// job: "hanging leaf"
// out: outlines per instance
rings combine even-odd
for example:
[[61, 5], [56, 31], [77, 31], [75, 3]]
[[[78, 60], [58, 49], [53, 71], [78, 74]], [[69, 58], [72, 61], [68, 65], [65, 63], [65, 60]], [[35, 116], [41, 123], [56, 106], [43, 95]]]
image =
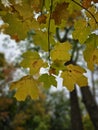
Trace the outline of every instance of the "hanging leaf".
[[[74, 2], [75, 1], [69, 0], [68, 10], [71, 14], [75, 11], [80, 11], [81, 9], [81, 7]], [[76, 2], [80, 4], [80, 0], [75, 0]]]
[[86, 21], [81, 19], [81, 20], [76, 21], [74, 27], [75, 29], [72, 34], [74, 39], [79, 40], [80, 43], [84, 43], [88, 37], [88, 36], [91, 32], [90, 27], [89, 25], [88, 27]]
[[39, 78], [39, 82], [41, 82], [45, 84], [43, 85], [45, 89], [49, 89], [51, 86], [52, 85], [57, 86], [57, 83], [55, 77], [51, 75], [45, 74], [41, 75]]
[[40, 30], [39, 30], [37, 31], [36, 32], [36, 33], [33, 37], [34, 43], [40, 47], [42, 47], [40, 48], [46, 51], [48, 51], [48, 35], [47, 31], [44, 32]]
[[41, 10], [43, 5], [43, 0], [33, 0], [32, 5], [33, 10], [37, 13], [43, 10]]
[[68, 6], [68, 3], [64, 3], [66, 2], [58, 4], [57, 4], [55, 9], [52, 14], [52, 18], [55, 20], [55, 24], [59, 25], [61, 23], [62, 19], [66, 19], [64, 18], [68, 17], [66, 13], [65, 13]]
[[38, 82], [39, 81], [37, 81], [30, 76], [29, 75], [22, 78], [18, 81], [12, 83], [10, 87], [11, 90], [15, 89], [16, 90], [15, 97], [16, 99], [20, 101], [24, 101], [25, 100], [27, 96], [29, 96], [33, 99], [38, 99], [39, 95], [39, 91], [38, 86], [39, 85]]
[[[89, 24], [89, 26], [91, 27], [92, 31], [95, 31], [98, 28], [98, 12], [96, 11], [96, 8], [93, 6], [88, 9], [91, 12], [91, 14], [90, 13], [86, 12], [86, 15], [88, 17], [88, 24]], [[91, 14], [93, 14], [91, 15]]]
[[32, 4], [33, 4], [32, 0], [22, 0], [21, 3], [18, 3], [14, 0], [10, 0], [11, 4], [10, 10], [15, 13], [16, 12], [18, 12], [19, 16], [23, 19], [27, 19], [33, 17], [33, 11]]
[[71, 45], [69, 42], [65, 42], [65, 43], [60, 44], [62, 43], [57, 43], [57, 45], [55, 45], [53, 51], [52, 49], [50, 56], [51, 54], [51, 58], [53, 61], [58, 60], [65, 61], [66, 62], [70, 60], [70, 55], [71, 57], [70, 51], [72, 46]]
[[77, 5], [76, 4], [71, 1], [73, 0], [67, 0], [65, 1], [67, 2], [63, 1], [59, 3], [57, 3], [57, 4], [54, 11], [53, 10], [51, 17], [52, 15], [52, 19], [54, 19], [56, 25], [61, 25], [61, 21], [63, 20], [67, 21], [67, 25], [70, 26], [74, 25], [73, 24], [73, 20], [79, 16], [81, 16], [80, 9], [79, 5], [77, 9]]
[[61, 76], [63, 79], [63, 85], [66, 86], [69, 91], [75, 90], [74, 89], [74, 85], [77, 84], [81, 87], [83, 86], [87, 86], [87, 78], [82, 74], [86, 72], [84, 69], [79, 66], [70, 64], [71, 65], [66, 66], [66, 70], [62, 72]]
[[21, 61], [20, 65], [25, 68], [29, 68], [30, 70], [30, 74], [32, 74], [33, 75], [38, 73], [39, 75], [40, 68], [43, 67], [47, 67], [47, 63], [43, 62], [43, 61], [40, 57], [38, 53], [36, 52], [27, 51], [27, 52], [23, 54], [23, 58], [25, 58]]
[[24, 39], [27, 37], [27, 32], [29, 32], [32, 28], [33, 30], [33, 21], [32, 23], [31, 19], [24, 21], [21, 20], [23, 19], [19, 19], [17, 15], [19, 14], [6, 14], [6, 15], [2, 17], [4, 21], [7, 21], [5, 22], [9, 24], [8, 28], [5, 29], [5, 31], [6, 33], [11, 35], [13, 39], [14, 36], [17, 36], [19, 40]]
[[86, 48], [83, 53], [85, 61], [87, 62], [87, 65], [88, 69], [92, 70], [93, 72], [94, 68], [94, 65], [97, 64], [98, 66], [98, 49], [95, 47], [98, 46], [98, 36], [94, 34], [90, 35], [90, 36], [87, 40], [85, 44], [86, 44]]
[[[91, 3], [92, 1], [92, 0], [86, 0], [82, 0], [82, 3], [83, 7], [88, 8], [93, 5]], [[93, 1], [93, 2], [98, 3], [98, 0], [94, 0]]]
[[54, 74], [58, 75], [60, 70], [63, 70], [61, 71], [65, 70], [64, 62], [65, 64], [65, 62], [60, 60], [56, 60], [51, 64], [49, 72], [50, 74]]

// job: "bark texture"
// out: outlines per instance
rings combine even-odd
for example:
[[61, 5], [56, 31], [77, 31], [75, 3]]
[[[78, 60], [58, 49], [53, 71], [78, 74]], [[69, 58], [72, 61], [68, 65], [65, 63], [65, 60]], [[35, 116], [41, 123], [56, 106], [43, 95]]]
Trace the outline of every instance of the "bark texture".
[[87, 110], [90, 116], [92, 122], [95, 128], [95, 130], [98, 130], [98, 107], [96, 102], [88, 86], [84, 87], [81, 87], [81, 91], [83, 102], [84, 103]]
[[71, 108], [71, 118], [72, 130], [83, 130], [83, 127], [81, 114], [79, 106], [77, 94], [76, 89], [74, 91], [70, 92], [70, 96]]

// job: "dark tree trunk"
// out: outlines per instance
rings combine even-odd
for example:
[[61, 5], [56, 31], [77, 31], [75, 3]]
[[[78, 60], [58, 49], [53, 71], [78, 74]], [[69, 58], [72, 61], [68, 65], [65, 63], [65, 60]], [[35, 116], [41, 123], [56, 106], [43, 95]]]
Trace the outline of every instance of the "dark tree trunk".
[[90, 116], [92, 122], [95, 128], [95, 130], [98, 130], [98, 107], [91, 92], [88, 86], [86, 87], [81, 87], [81, 90], [83, 102], [84, 103], [87, 110]]
[[77, 94], [76, 89], [74, 91], [70, 92], [70, 96], [71, 106], [71, 118], [72, 130], [83, 130], [82, 120], [81, 115], [80, 109], [79, 106]]

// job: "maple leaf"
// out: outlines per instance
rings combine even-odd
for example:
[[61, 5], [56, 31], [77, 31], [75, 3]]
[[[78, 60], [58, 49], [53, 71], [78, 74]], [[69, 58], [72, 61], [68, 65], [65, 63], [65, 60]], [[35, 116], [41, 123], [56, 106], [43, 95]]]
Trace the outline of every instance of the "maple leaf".
[[59, 60], [55, 60], [51, 65], [49, 71], [50, 74], [54, 74], [58, 75], [60, 70], [63, 70], [61, 71], [65, 70], [65, 68], [64, 63], [66, 62]]
[[56, 24], [60, 24], [62, 19], [65, 19], [67, 16], [65, 12], [66, 12], [66, 8], [68, 7], [68, 3], [62, 2], [64, 3], [61, 3], [57, 4], [55, 9], [52, 14], [52, 18], [54, 19]]
[[[79, 6], [71, 0], [68, 0], [69, 4], [67, 10], [68, 8], [68, 10], [71, 14], [75, 11], [80, 11], [81, 9], [81, 7]], [[80, 0], [75, 0], [76, 2], [80, 4]]]
[[95, 47], [98, 46], [98, 36], [94, 34], [90, 35], [90, 36], [85, 43], [86, 44], [86, 48], [83, 53], [85, 61], [87, 62], [88, 69], [89, 69], [93, 71], [94, 69], [94, 65], [97, 64], [98, 66], [98, 49]]
[[91, 6], [91, 1], [93, 0], [82, 0], [82, 3], [83, 7], [88, 8]]
[[10, 87], [11, 90], [16, 89], [15, 98], [20, 101], [24, 100], [23, 101], [25, 100], [27, 96], [29, 96], [33, 99], [38, 99], [39, 95], [38, 83], [39, 82], [35, 80], [35, 79], [28, 75], [29, 76], [24, 76], [24, 77], [17, 81], [12, 83]]
[[72, 0], [66, 0], [66, 2], [64, 1], [61, 2], [56, 4], [55, 10], [52, 12], [51, 18], [54, 19], [56, 25], [60, 25], [62, 20], [66, 20], [67, 21], [67, 25], [71, 25], [69, 26], [73, 25], [73, 20], [79, 16], [81, 15], [79, 8], [80, 9], [79, 5], [77, 8], [77, 5], [72, 2]]
[[44, 23], [45, 24], [46, 23], [46, 19], [47, 17], [43, 14], [41, 15], [39, 15], [37, 19], [37, 20], [40, 24]]
[[65, 61], [66, 62], [70, 60], [70, 55], [71, 55], [69, 51], [70, 51], [72, 46], [71, 45], [69, 42], [65, 42], [65, 43], [60, 44], [62, 43], [58, 43], [53, 47], [55, 48], [51, 51], [50, 56], [51, 54], [51, 58], [54, 62], [56, 60]]
[[33, 35], [34, 44], [40, 46], [41, 48], [42, 49], [46, 51], [48, 51], [48, 35], [47, 31], [44, 32], [40, 30], [37, 30], [35, 34], [36, 35]]
[[43, 5], [43, 1], [41, 0], [33, 0], [32, 7], [33, 9], [36, 13], [41, 12], [42, 7]]
[[6, 33], [11, 35], [12, 37], [17, 36], [19, 40], [20, 39], [21, 41], [21, 39], [25, 39], [27, 35], [27, 31], [28, 33], [32, 28], [33, 30], [33, 21], [32, 23], [31, 19], [24, 21], [22, 21], [22, 20], [18, 18], [18, 14], [17, 13], [15, 14], [8, 14], [10, 13], [7, 14], [3, 16], [2, 17], [4, 21], [7, 21], [5, 22], [9, 24], [9, 25], [5, 30]]
[[56, 86], [57, 84], [55, 77], [53, 75], [43, 74], [39, 77], [38, 81], [44, 83], [44, 85], [43, 85], [45, 89], [49, 89], [51, 86], [52, 85]]
[[63, 78], [63, 82], [64, 86], [66, 86], [69, 91], [72, 91], [74, 89], [74, 85], [77, 84], [81, 87], [84, 86], [88, 85], [87, 84], [87, 78], [82, 74], [86, 72], [84, 69], [79, 66], [70, 64], [71, 65], [66, 66], [66, 70], [62, 72], [61, 77]]
[[[91, 4], [92, 0], [82, 0], [82, 3], [83, 7], [88, 8], [92, 5]], [[93, 0], [93, 2], [98, 3], [98, 0]]]
[[47, 67], [47, 63], [44, 63], [42, 59], [40, 57], [38, 53], [36, 52], [27, 51], [27, 52], [22, 55], [23, 58], [25, 58], [21, 61], [20, 65], [25, 68], [30, 68], [30, 74], [34, 74], [32, 75], [39, 73], [41, 67]]
[[20, 3], [22, 4], [18, 4], [14, 1], [11, 2], [12, 6], [11, 5], [12, 9], [12, 12], [18, 12], [19, 16], [23, 18], [21, 19], [25, 19], [24, 20], [28, 18], [33, 17], [33, 10], [32, 6], [31, 6], [33, 2], [30, 0], [24, 0]]
[[91, 32], [89, 25], [88, 27], [86, 21], [82, 19], [77, 21], [76, 20], [74, 27], [75, 29], [72, 34], [73, 38], [77, 40], [78, 39], [80, 43], [84, 43], [86, 40], [88, 36]]
[[[88, 24], [89, 24], [89, 26], [91, 27], [92, 31], [95, 31], [98, 28], [98, 11], [96, 11], [96, 8], [93, 6], [88, 9], [91, 12], [91, 14], [90, 13], [86, 12], [86, 15], [88, 17]], [[92, 15], [91, 15], [92, 14]]]

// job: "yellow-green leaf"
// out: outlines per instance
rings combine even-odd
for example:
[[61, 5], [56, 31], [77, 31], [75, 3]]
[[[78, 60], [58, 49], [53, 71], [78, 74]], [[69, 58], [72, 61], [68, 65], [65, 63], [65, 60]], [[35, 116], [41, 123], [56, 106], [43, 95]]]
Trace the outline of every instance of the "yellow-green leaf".
[[29, 18], [33, 16], [33, 10], [32, 6], [31, 6], [33, 2], [31, 1], [33, 0], [24, 0], [20, 3], [22, 4], [16, 4], [12, 3], [15, 5], [13, 5], [15, 9], [24, 20]]
[[[76, 3], [71, 0], [67, 0], [68, 3], [69, 1], [68, 11], [71, 13], [73, 13], [73, 11], [79, 10], [80, 12], [81, 8], [81, 7], [76, 4]], [[75, 0], [76, 2], [80, 4], [80, 0]]]
[[54, 74], [58, 75], [60, 70], [65, 70], [64, 62], [65, 64], [64, 60], [63, 62], [60, 60], [56, 60], [51, 64], [49, 72], [51, 73], [49, 74]]
[[57, 43], [57, 45], [55, 45], [53, 50], [52, 50], [50, 54], [51, 56], [51, 58], [53, 61], [58, 60], [65, 61], [66, 62], [70, 60], [70, 54], [71, 56], [70, 51], [72, 46], [71, 45], [69, 42], [65, 42], [65, 43], [60, 44], [62, 43]]
[[27, 33], [32, 29], [33, 29], [33, 21], [32, 23], [31, 19], [27, 19], [26, 21], [22, 21], [22, 19], [18, 18], [18, 14], [8, 14], [10, 13], [6, 14], [6, 15], [2, 17], [5, 22], [9, 24], [9, 25], [8, 29], [7, 27], [5, 31], [6, 33], [11, 35], [12, 37], [13, 38], [17, 36], [19, 40], [24, 39], [27, 37]]
[[[98, 11], [96, 11], [96, 7], [95, 6], [92, 6], [87, 9], [91, 12], [91, 14], [90, 13], [88, 13], [88, 11], [86, 12], [86, 15], [88, 17], [88, 23], [92, 30], [92, 31], [95, 31], [96, 29], [98, 29]], [[91, 14], [93, 14], [91, 15]], [[92, 15], [93, 15], [93, 16]], [[94, 17], [93, 17], [94, 16]]]
[[23, 100], [24, 101], [25, 100], [27, 96], [29, 96], [33, 99], [38, 99], [39, 95], [38, 82], [39, 81], [37, 81], [30, 76], [28, 76], [30, 75], [26, 76], [22, 78], [18, 81], [12, 83], [10, 87], [11, 90], [15, 90], [14, 89], [16, 90], [15, 96], [17, 100], [22, 101]]
[[83, 53], [85, 61], [87, 62], [87, 65], [88, 69], [92, 70], [93, 72], [94, 68], [94, 65], [97, 64], [98, 66], [98, 47], [97, 49], [98, 43], [98, 36], [94, 34], [90, 35], [90, 36], [85, 43], [86, 44], [86, 48]]
[[44, 32], [40, 30], [36, 31], [36, 33], [37, 34], [33, 35], [34, 44], [40, 46], [38, 47], [42, 47], [40, 48], [44, 50], [44, 51], [48, 51], [48, 35], [47, 31]]
[[21, 57], [26, 58], [35, 59], [40, 58], [39, 54], [37, 53], [39, 52], [33, 51], [27, 51], [21, 55], [23, 56]]
[[75, 29], [72, 34], [74, 39], [79, 40], [80, 43], [84, 43], [87, 39], [89, 35], [91, 32], [90, 26], [87, 26], [87, 25], [86, 21], [81, 19], [81, 20], [76, 21], [74, 27]]
[[57, 86], [56, 78], [54, 76], [46, 74], [44, 74], [40, 76], [39, 79], [40, 82], [44, 83], [43, 87], [44, 85], [44, 88], [48, 89], [52, 86], [51, 85]]

